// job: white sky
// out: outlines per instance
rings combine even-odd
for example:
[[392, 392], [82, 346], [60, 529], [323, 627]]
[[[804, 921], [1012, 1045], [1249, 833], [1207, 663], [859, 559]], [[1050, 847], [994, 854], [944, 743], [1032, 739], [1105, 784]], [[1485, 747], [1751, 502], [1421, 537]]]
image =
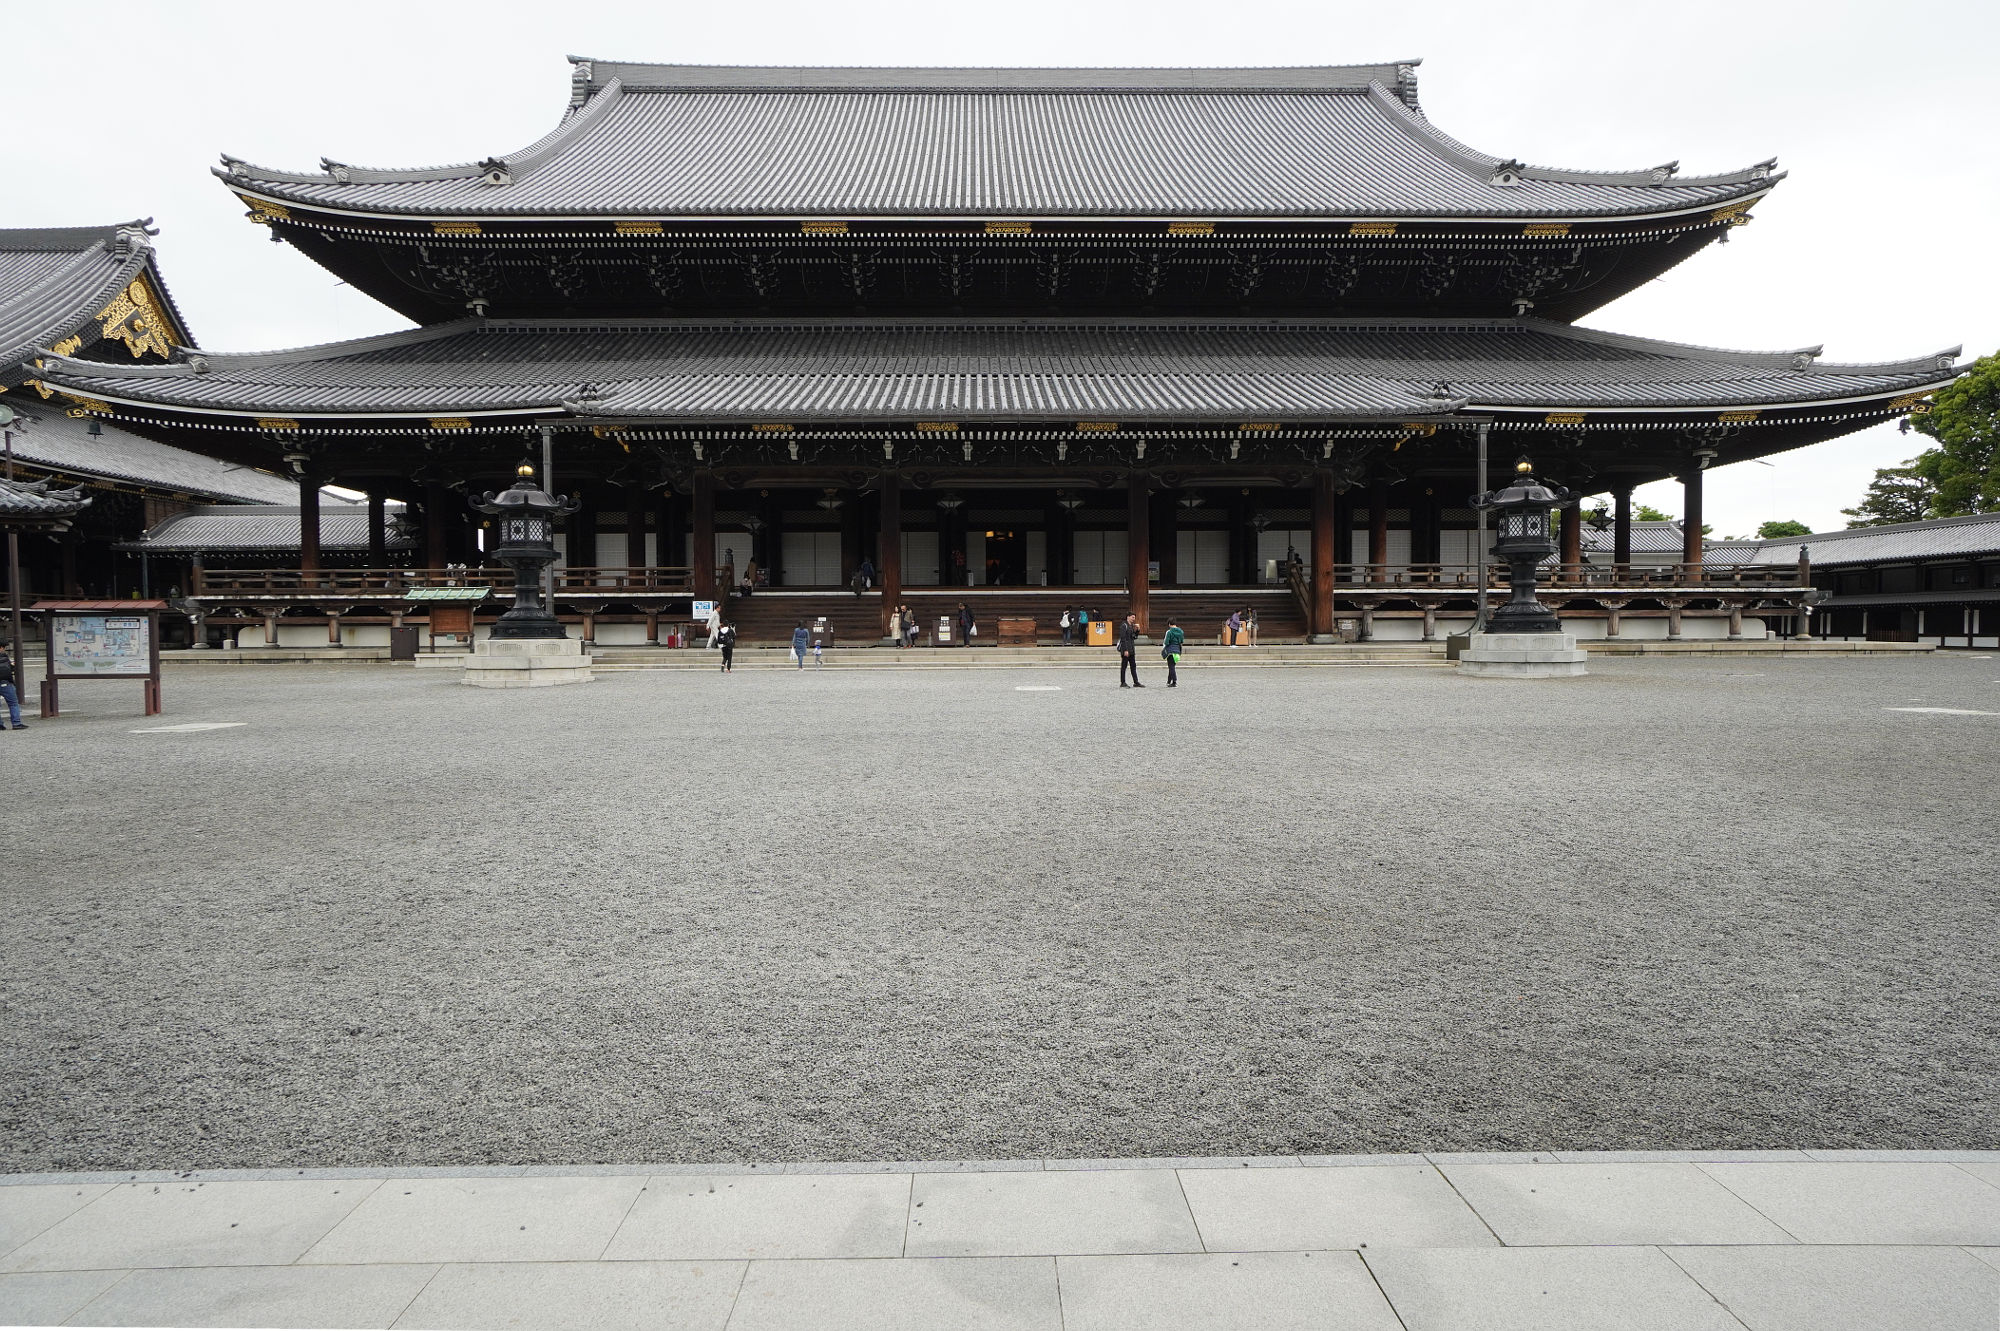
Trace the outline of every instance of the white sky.
[[[1406, 4], [1265, 0], [1011, 0], [1006, 5], [804, 0], [701, 4], [340, 1], [333, 4], [104, 0], [87, 7], [43, 6], [32, 22], [9, 21], [0, 95], [0, 226], [91, 225], [154, 215], [165, 274], [198, 339], [215, 350], [260, 349], [341, 339], [402, 327], [405, 322], [242, 220], [242, 206], [207, 171], [223, 151], [269, 166], [314, 170], [320, 157], [391, 168], [472, 160], [528, 145], [555, 124], [568, 100], [566, 53], [640, 61], [767, 64], [1098, 65], [1342, 64], [1418, 57], [1425, 110], [1445, 131], [1481, 150], [1545, 165], [1628, 169], [1678, 159], [1687, 173], [1736, 168], [1775, 155], [1791, 176], [1734, 237], [1586, 320], [1592, 327], [1751, 350], [1825, 344], [1828, 360], [1902, 358], [1963, 342], [1970, 357], [2000, 348], [2000, 265], [1991, 260], [2000, 184], [1992, 131], [2000, 124], [2000, 82], [1991, 71], [2000, 7], [1980, 0], [1904, 3], [1677, 0], [1661, 5], [1424, 0]], [[1899, 464], [1920, 442], [1888, 426], [1708, 477], [1707, 516], [1719, 534], [1744, 534], [1769, 517], [1838, 529], [1876, 467]], [[1678, 513], [1677, 485], [1642, 489], [1641, 500]]]

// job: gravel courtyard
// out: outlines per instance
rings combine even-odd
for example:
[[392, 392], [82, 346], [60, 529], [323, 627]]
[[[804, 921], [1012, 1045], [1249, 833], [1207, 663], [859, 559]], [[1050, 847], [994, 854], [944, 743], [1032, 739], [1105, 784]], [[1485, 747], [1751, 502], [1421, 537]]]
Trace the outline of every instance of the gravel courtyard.
[[[1586, 680], [1466, 681], [1442, 669], [1186, 670], [1181, 690], [1118, 691], [1104, 669], [613, 674], [587, 687], [524, 694], [465, 689], [441, 673], [388, 668], [222, 667], [169, 673], [166, 717], [140, 718], [136, 685], [65, 685], [73, 716], [7, 735], [5, 893], [0, 898], [0, 1169], [1072, 1157], [1558, 1148], [2000, 1147], [2000, 660], [1959, 653], [1920, 657], [1598, 659]], [[246, 724], [198, 733], [133, 733], [197, 720]]]

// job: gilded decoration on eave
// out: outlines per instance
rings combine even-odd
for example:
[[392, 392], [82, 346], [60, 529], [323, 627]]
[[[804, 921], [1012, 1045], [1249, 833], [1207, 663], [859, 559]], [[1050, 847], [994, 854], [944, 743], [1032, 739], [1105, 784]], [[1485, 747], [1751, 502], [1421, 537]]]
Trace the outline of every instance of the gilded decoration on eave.
[[177, 332], [165, 311], [164, 302], [153, 288], [145, 275], [140, 274], [104, 308], [94, 317], [101, 323], [102, 337], [122, 340], [135, 359], [150, 351], [164, 358], [170, 358]]

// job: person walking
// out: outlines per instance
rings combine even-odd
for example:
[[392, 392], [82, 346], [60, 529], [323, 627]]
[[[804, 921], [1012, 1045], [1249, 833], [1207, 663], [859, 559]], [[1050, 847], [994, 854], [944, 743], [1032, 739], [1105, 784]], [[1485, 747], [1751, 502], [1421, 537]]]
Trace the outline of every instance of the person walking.
[[858, 571], [860, 575], [863, 590], [872, 590], [873, 583], [875, 578], [875, 568], [871, 558], [864, 556], [862, 560]]
[[0, 649], [0, 700], [5, 702], [11, 727], [16, 730], [28, 728], [22, 720], [20, 708], [16, 669], [9, 653], [4, 649]]
[[1074, 613], [1072, 609], [1065, 607], [1059, 621], [1061, 633], [1062, 645], [1067, 648], [1072, 645], [1072, 637], [1074, 621]]
[[802, 671], [810, 644], [810, 635], [803, 621], [797, 621], [792, 638], [792, 651], [797, 667]]
[[1130, 613], [1117, 628], [1115, 635], [1115, 644], [1120, 660], [1119, 687], [1127, 687], [1126, 676], [1128, 669], [1131, 676], [1131, 687], [1144, 688], [1137, 675], [1136, 660], [1136, 645], [1138, 634], [1136, 615]]
[[737, 638], [737, 630], [733, 623], [724, 623], [719, 631], [718, 640], [722, 655], [721, 672], [733, 672], [733, 653]]
[[706, 621], [707, 639], [706, 647], [713, 650], [718, 644], [718, 638], [722, 625], [722, 620], [719, 607], [719, 602], [712, 604]]
[[1167, 688], [1177, 687], [1177, 666], [1183, 651], [1185, 635], [1176, 619], [1170, 618], [1167, 631], [1163, 639], [1162, 654], [1167, 663]]

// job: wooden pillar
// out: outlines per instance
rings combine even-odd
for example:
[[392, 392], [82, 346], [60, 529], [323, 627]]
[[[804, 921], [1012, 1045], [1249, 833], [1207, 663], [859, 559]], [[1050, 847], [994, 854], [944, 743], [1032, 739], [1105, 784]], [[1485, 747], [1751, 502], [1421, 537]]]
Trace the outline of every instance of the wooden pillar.
[[1743, 607], [1741, 601], [1732, 601], [1729, 606], [1728, 617], [1728, 637], [1732, 639], [1742, 638]]
[[447, 562], [445, 542], [445, 511], [450, 492], [441, 484], [426, 482], [424, 488], [424, 501], [425, 567], [432, 570], [442, 569]]
[[60, 579], [64, 596], [71, 598], [80, 598], [82, 594], [79, 578], [77, 556], [78, 538], [74, 530], [62, 532], [58, 542], [59, 551]]
[[1560, 534], [1560, 561], [1564, 577], [1575, 578], [1582, 562], [1582, 538], [1583, 512], [1581, 498], [1576, 498], [1563, 505]]
[[1335, 512], [1338, 501], [1332, 473], [1324, 470], [1315, 473], [1313, 491], [1313, 531], [1311, 547], [1312, 606], [1310, 631], [1316, 638], [1327, 639], [1333, 634], [1333, 566], [1337, 562], [1334, 550], [1336, 525]]
[[880, 537], [877, 561], [879, 585], [881, 589], [881, 634], [886, 638], [890, 635], [889, 618], [901, 601], [901, 539], [900, 474], [893, 470], [885, 470], [880, 476]]
[[1627, 573], [1631, 564], [1632, 506], [1633, 486], [1623, 485], [1614, 490], [1614, 562], [1621, 577]]
[[1044, 506], [1044, 517], [1046, 557], [1049, 586], [1054, 587], [1068, 585], [1071, 580], [1070, 565], [1073, 549], [1067, 510], [1062, 507], [1059, 494], [1051, 492]]
[[692, 525], [693, 539], [693, 594], [696, 599], [713, 599], [716, 593], [715, 583], [714, 481], [712, 473], [704, 468], [694, 472], [692, 491], [693, 513]]
[[298, 478], [300, 517], [300, 570], [303, 575], [311, 576], [318, 573], [320, 568], [320, 528], [319, 485], [316, 478], [308, 475]]
[[1698, 579], [1703, 558], [1703, 471], [1698, 464], [1691, 464], [1682, 477], [1684, 492], [1684, 538], [1683, 559], [1690, 579]]
[[1388, 502], [1388, 483], [1384, 480], [1375, 480], [1370, 487], [1369, 581], [1374, 582], [1386, 582], [1387, 574], [1389, 535]]
[[629, 574], [637, 581], [644, 578], [649, 562], [646, 556], [647, 499], [645, 490], [639, 484], [627, 487], [626, 542], [626, 562]]
[[1136, 469], [1130, 473], [1128, 484], [1128, 577], [1130, 592], [1129, 612], [1136, 616], [1140, 631], [1146, 631], [1149, 616], [1148, 583], [1150, 508], [1147, 476]]
[[1336, 491], [1333, 502], [1332, 551], [1337, 580], [1356, 581], [1353, 571], [1353, 498], [1347, 493]]
[[385, 496], [379, 491], [371, 491], [367, 497], [368, 545], [367, 561], [370, 568], [383, 568], [387, 565]]

